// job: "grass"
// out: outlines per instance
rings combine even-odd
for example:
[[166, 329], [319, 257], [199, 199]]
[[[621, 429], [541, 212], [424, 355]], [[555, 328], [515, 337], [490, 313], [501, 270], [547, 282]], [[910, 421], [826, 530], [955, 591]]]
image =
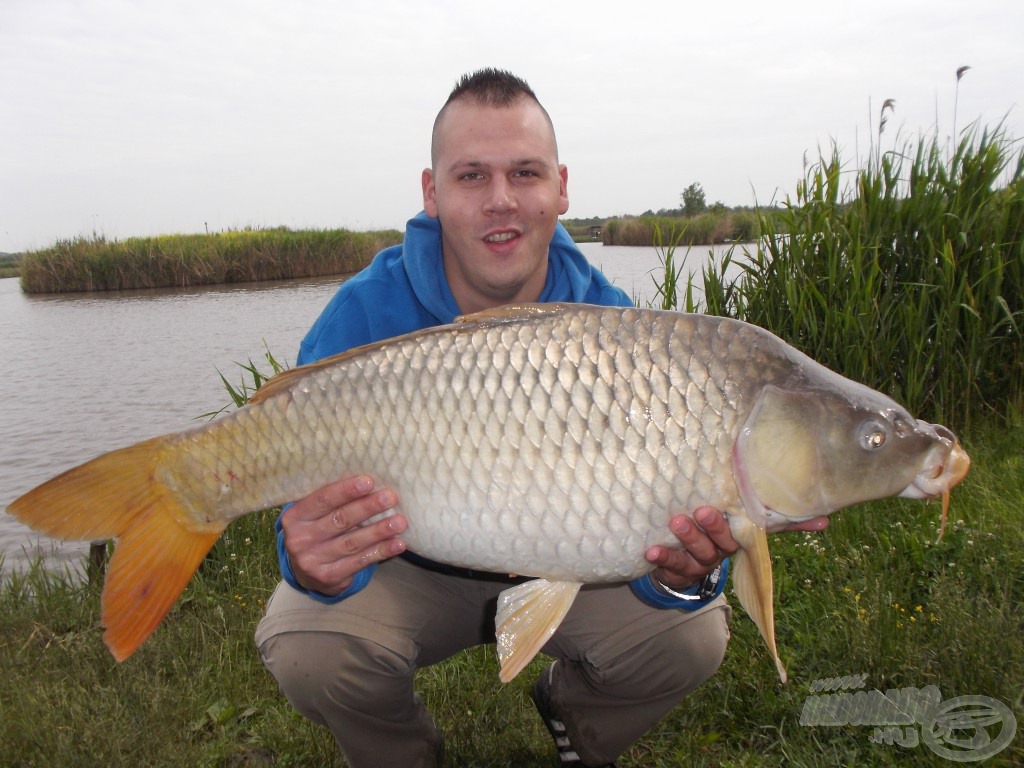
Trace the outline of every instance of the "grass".
[[60, 241], [48, 249], [25, 253], [21, 263], [21, 286], [26, 293], [48, 293], [186, 286], [308, 277], [347, 273], [359, 270], [382, 248], [400, 242], [402, 235], [398, 231], [354, 232], [342, 229], [294, 231], [281, 227], [271, 229], [239, 230], [206, 235], [172, 235], [111, 241], [101, 236]]

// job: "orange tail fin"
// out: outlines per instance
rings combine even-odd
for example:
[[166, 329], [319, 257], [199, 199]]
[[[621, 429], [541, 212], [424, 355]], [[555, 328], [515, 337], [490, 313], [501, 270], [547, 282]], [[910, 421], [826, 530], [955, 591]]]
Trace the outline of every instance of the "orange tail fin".
[[167, 445], [166, 438], [157, 438], [101, 456], [70, 470], [16, 499], [7, 511], [28, 526], [54, 537], [72, 539], [118, 538], [118, 543], [107, 573], [102, 602], [105, 643], [118, 662], [125, 659], [147, 639], [173, 605], [211, 547], [221, 535], [225, 525], [190, 525], [186, 514], [171, 493], [153, 477]]

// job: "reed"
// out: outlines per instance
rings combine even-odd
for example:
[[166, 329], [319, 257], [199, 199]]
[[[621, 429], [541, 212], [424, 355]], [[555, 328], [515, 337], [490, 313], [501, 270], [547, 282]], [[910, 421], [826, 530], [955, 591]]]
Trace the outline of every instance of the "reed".
[[744, 269], [737, 279], [725, 279], [725, 263], [709, 264], [701, 277], [704, 293], [700, 309], [737, 318], [768, 328], [828, 367], [888, 393], [915, 413], [962, 425], [978, 414], [1001, 415], [1024, 406], [1024, 154], [1001, 130], [968, 129], [951, 155], [942, 151], [936, 138], [923, 138], [901, 150], [879, 154], [861, 170], [847, 172], [837, 150], [809, 168], [793, 199], [781, 210], [759, 217], [761, 234], [755, 248], [744, 255], [729, 253]]
[[366, 265], [378, 250], [401, 241], [401, 233], [391, 230], [371, 232], [353, 232], [342, 229], [293, 231], [282, 227], [271, 229], [242, 230], [206, 235], [173, 235], [110, 241], [101, 236], [63, 240], [50, 248], [25, 254], [21, 266], [21, 287], [27, 293], [47, 293], [187, 286], [310, 277], [354, 272]]
[[682, 230], [685, 234], [678, 245], [693, 245], [729, 242], [750, 242], [757, 237], [759, 220], [756, 212], [745, 210], [708, 211], [689, 217], [667, 217], [647, 216], [612, 219], [606, 222], [602, 230], [603, 245], [640, 246], [652, 246], [658, 243], [658, 231]]

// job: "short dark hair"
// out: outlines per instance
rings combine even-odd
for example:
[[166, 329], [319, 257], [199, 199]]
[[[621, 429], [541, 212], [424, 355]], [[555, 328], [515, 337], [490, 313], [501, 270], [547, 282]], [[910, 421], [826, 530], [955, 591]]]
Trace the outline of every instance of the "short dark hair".
[[540, 108], [554, 135], [553, 123], [547, 111], [539, 101], [535, 93], [525, 80], [505, 70], [487, 67], [461, 76], [436, 117], [433, 126], [431, 144], [431, 164], [436, 165], [437, 149], [437, 132], [442, 117], [449, 105], [458, 100], [472, 100], [481, 105], [506, 108], [514, 106], [525, 98], [531, 100]]
[[458, 81], [447, 99], [445, 106], [454, 101], [466, 97], [471, 98], [479, 103], [491, 106], [506, 107], [512, 106], [524, 97], [539, 102], [534, 92], [525, 80], [507, 71], [493, 68], [484, 68], [472, 73], [465, 74]]

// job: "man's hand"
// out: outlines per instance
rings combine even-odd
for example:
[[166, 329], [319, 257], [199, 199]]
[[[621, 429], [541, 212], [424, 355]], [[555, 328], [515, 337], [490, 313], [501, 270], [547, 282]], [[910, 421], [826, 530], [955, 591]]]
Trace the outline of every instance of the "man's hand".
[[[658, 566], [653, 575], [657, 581], [672, 589], [681, 591], [696, 584], [717, 567], [724, 558], [736, 553], [740, 546], [733, 538], [728, 524], [723, 514], [711, 507], [697, 508], [692, 519], [685, 515], [675, 515], [669, 522], [669, 528], [678, 538], [682, 546], [681, 550], [660, 546], [651, 547], [646, 554], [647, 561]], [[788, 526], [782, 530], [796, 530], [813, 531], [822, 530], [829, 525], [826, 517], [817, 517], [806, 521]]]
[[354, 476], [328, 485], [292, 505], [282, 514], [281, 523], [290, 564], [297, 582], [306, 589], [329, 595], [339, 594], [351, 585], [354, 574], [371, 564], [397, 555], [406, 550], [406, 544], [396, 536], [407, 529], [406, 519], [397, 514], [364, 527], [359, 526], [373, 516], [393, 508], [398, 503], [397, 494], [391, 489], [374, 490], [374, 480], [365, 476]]

